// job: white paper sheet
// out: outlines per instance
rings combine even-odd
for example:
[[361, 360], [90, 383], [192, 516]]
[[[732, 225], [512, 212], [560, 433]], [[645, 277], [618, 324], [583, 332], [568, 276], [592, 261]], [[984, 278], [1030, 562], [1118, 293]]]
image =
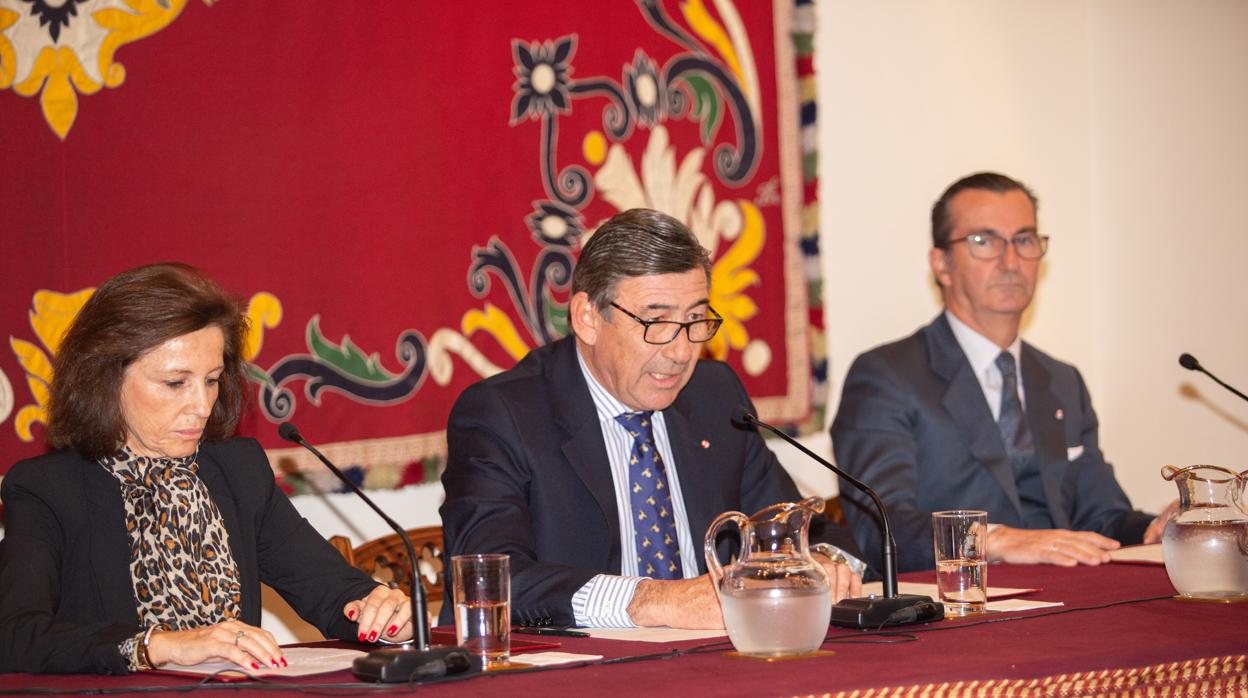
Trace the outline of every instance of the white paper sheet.
[[603, 659], [603, 655], [580, 654], [552, 651], [526, 653], [512, 657], [512, 663], [527, 664], [535, 666], [546, 666]]
[[657, 628], [577, 628], [588, 633], [592, 638], [603, 639], [660, 643], [666, 643], [700, 639], [727, 637], [725, 630], [688, 630], [659, 627]]
[[1017, 599], [1005, 599], [997, 601], [991, 601], [987, 603], [987, 610], [999, 612], [1017, 612], [1052, 607], [1063, 606], [1064, 602], [1052, 602], [1035, 600]]
[[1164, 565], [1162, 546], [1159, 542], [1155, 544], [1128, 546], [1110, 552], [1111, 562]]
[[[938, 600], [938, 586], [934, 583], [898, 582], [898, 592], [905, 594], [925, 595]], [[1032, 593], [1040, 590], [1035, 588], [1014, 588], [989, 586], [987, 590], [987, 596], [989, 600], [1007, 598]], [[883, 595], [882, 582], [871, 582], [863, 585], [863, 595], [873, 594], [878, 595]]]

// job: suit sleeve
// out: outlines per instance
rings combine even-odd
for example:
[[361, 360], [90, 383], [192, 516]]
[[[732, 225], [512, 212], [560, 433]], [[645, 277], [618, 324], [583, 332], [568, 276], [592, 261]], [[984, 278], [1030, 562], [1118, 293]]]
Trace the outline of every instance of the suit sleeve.
[[[875, 490], [888, 510], [894, 538], [898, 543], [898, 571], [930, 569], [934, 566], [930, 517], [918, 504], [918, 449], [913, 429], [915, 408], [906, 391], [895, 379], [884, 362], [873, 354], [864, 354], [854, 362], [845, 380], [840, 405], [831, 429], [834, 455], [839, 466]], [[860, 548], [869, 552], [872, 568], [880, 573], [878, 552], [881, 548], [882, 528], [876, 509], [869, 498], [842, 479], [840, 490], [846, 519]]]
[[1089, 392], [1079, 372], [1072, 368], [1083, 419], [1079, 425], [1078, 443], [1084, 448], [1082, 454], [1070, 464], [1069, 476], [1064, 486], [1072, 503], [1071, 526], [1073, 530], [1094, 531], [1116, 539], [1124, 545], [1141, 543], [1146, 529], [1153, 519], [1153, 515], [1134, 510], [1127, 496], [1116, 479], [1111, 465], [1106, 462], [1099, 446], [1099, 422], [1091, 403]]
[[[448, 561], [452, 555], [472, 553], [502, 553], [510, 556], [512, 615], [525, 624], [553, 623], [557, 625], [573, 625], [574, 619], [571, 601], [573, 594], [600, 571], [539, 561], [529, 494], [534, 472], [521, 447], [525, 440], [507, 406], [490, 385], [481, 382], [464, 391], [452, 410], [447, 428], [448, 460], [442, 479], [446, 497], [440, 511]], [[441, 615], [443, 622], [450, 621], [450, 604], [445, 604]], [[452, 588], [451, 566], [446, 567], [447, 589]]]
[[61, 600], [61, 571], [65, 546], [62, 523], [54, 506], [55, 488], [45, 486], [31, 470], [17, 467], [4, 478], [0, 491], [4, 506], [5, 534], [0, 543], [0, 672], [125, 674], [129, 669], [118, 648], [121, 641], [142, 631], [136, 618], [129, 622], [108, 621], [78, 624], [57, 621], [56, 616]]
[[347, 564], [344, 558], [301, 516], [287, 497], [277, 486], [267, 459], [258, 443], [252, 440], [239, 440], [245, 451], [236, 463], [226, 463], [227, 468], [248, 468], [247, 478], [252, 486], [247, 488], [255, 523], [257, 555], [261, 580], [280, 594], [303, 619], [316, 627], [327, 637], [352, 640], [357, 639], [356, 624], [345, 618], [343, 608], [349, 602], [365, 596], [379, 584], [363, 572]]

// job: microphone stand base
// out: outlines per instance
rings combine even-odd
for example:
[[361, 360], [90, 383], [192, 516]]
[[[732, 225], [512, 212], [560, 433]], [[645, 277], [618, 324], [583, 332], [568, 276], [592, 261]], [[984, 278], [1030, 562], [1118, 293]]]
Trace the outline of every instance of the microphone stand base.
[[835, 626], [862, 629], [874, 629], [885, 627], [929, 622], [944, 619], [944, 606], [927, 596], [907, 594], [899, 594], [895, 597], [871, 596], [845, 599], [833, 606], [830, 624]]
[[353, 660], [352, 673], [361, 680], [385, 683], [402, 683], [425, 680], [449, 675], [475, 673], [481, 669], [480, 660], [461, 647], [453, 646], [434, 646], [421, 651], [412, 646], [394, 646], [372, 650], [365, 656]]

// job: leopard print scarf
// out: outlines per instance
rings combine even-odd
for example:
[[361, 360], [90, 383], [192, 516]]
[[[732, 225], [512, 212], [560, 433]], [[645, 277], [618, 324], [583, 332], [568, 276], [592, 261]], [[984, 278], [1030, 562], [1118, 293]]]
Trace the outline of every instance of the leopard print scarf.
[[241, 616], [241, 587], [238, 568], [233, 559], [221, 514], [198, 474], [197, 454], [177, 459], [137, 456], [124, 448], [116, 456], [103, 458], [99, 463], [119, 481], [125, 507], [127, 531], [131, 545], [130, 566], [140, 625], [163, 624], [177, 630], [214, 624]]

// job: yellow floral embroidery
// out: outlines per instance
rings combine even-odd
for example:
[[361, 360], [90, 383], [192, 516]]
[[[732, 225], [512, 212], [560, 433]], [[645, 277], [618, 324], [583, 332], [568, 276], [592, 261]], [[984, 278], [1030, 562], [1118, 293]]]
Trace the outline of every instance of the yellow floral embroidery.
[[[16, 73], [16, 54], [12, 44], [3, 33], [0, 33], [0, 89], [7, 88], [11, 85]], [[17, 13], [4, 8], [0, 8], [0, 32], [4, 31], [15, 24], [20, 17]]]
[[31, 326], [44, 349], [31, 342], [10, 337], [10, 346], [26, 374], [27, 384], [35, 402], [20, 409], [14, 419], [15, 432], [23, 442], [34, 441], [32, 426], [37, 423], [46, 424], [50, 385], [53, 371], [51, 357], [55, 356], [65, 332], [78, 312], [94, 292], [95, 288], [87, 288], [68, 295], [46, 290], [36, 291], [32, 303], [33, 308], [29, 315]]
[[758, 313], [758, 306], [745, 292], [748, 287], [759, 283], [760, 275], [749, 266], [760, 256], [764, 241], [764, 221], [761, 213], [751, 202], [740, 200], [739, 205], [743, 215], [743, 227], [737, 241], [712, 265], [711, 304], [724, 318], [720, 331], [708, 343], [707, 349], [712, 357], [721, 360], [727, 357], [730, 349], [743, 350], [749, 341], [749, 335], [744, 324]]
[[[122, 0], [119, 7], [108, 7], [76, 20], [83, 29], [68, 36], [63, 34], [59, 44], [48, 37], [32, 44], [22, 55], [17, 55], [11, 42], [0, 35], [0, 89], [12, 84], [14, 91], [27, 98], [39, 93], [42, 112], [50, 128], [64, 141], [76, 118], [79, 94], [92, 95], [103, 87], [116, 88], [125, 81], [125, 69], [113, 59], [119, 47], [158, 32], [173, 21], [184, 7], [187, 0]], [[25, 17], [7, 10], [0, 10], [0, 29], [24, 22], [39, 22], [33, 15]], [[90, 54], [94, 46], [98, 46], [98, 54]]]
[[496, 306], [490, 303], [486, 303], [484, 312], [477, 309], [470, 310], [465, 313], [461, 322], [461, 330], [464, 336], [470, 336], [478, 330], [484, 330], [494, 337], [508, 354], [517, 361], [524, 357], [528, 353], [529, 348], [521, 337], [509, 316]]
[[262, 346], [264, 329], [271, 329], [276, 327], [280, 324], [282, 317], [282, 306], [280, 300], [273, 294], [266, 292], [260, 292], [253, 295], [249, 301], [246, 313], [249, 321], [249, 332], [244, 343], [243, 359], [250, 363], [259, 353]]

